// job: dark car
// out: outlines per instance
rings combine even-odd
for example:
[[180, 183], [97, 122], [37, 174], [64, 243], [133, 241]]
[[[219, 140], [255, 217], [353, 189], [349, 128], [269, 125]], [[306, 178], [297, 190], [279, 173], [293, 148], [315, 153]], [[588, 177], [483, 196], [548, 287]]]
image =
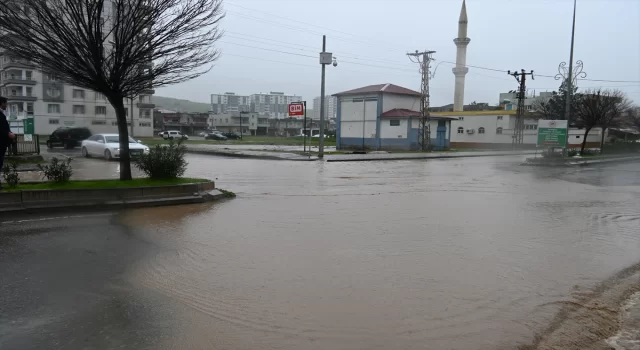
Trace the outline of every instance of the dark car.
[[238, 134], [234, 132], [227, 132], [222, 134], [230, 140], [236, 140], [241, 139], [241, 136]]
[[227, 137], [220, 133], [210, 133], [204, 138], [207, 140], [227, 140]]
[[63, 147], [67, 149], [71, 149], [76, 147], [80, 145], [82, 141], [92, 136], [91, 132], [88, 128], [82, 127], [60, 127], [53, 132], [49, 137], [46, 144], [48, 148], [59, 147]]

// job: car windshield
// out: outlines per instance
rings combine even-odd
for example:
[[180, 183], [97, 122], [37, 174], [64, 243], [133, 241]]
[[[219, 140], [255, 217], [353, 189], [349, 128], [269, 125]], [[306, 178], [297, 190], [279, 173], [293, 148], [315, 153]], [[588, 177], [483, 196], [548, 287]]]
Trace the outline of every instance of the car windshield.
[[[106, 142], [107, 143], [119, 143], [119, 136], [105, 136]], [[133, 138], [129, 137], [129, 143], [138, 143]]]

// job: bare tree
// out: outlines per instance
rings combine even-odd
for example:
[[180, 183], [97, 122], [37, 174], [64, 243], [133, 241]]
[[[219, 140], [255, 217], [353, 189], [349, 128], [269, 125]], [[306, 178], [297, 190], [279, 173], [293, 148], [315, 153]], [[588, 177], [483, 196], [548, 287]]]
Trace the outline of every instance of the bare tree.
[[608, 128], [621, 126], [625, 122], [624, 118], [624, 114], [630, 109], [631, 103], [627, 98], [625, 93], [619, 90], [603, 90], [600, 95], [603, 102], [603, 114], [599, 121], [598, 126], [602, 128], [601, 141], [601, 154], [604, 150], [604, 145], [605, 133]]
[[599, 90], [588, 90], [581, 94], [579, 99], [576, 104], [575, 114], [576, 124], [585, 129], [584, 137], [581, 147], [581, 152], [583, 152], [585, 147], [588, 134], [593, 127], [600, 126], [604, 119], [608, 118], [609, 114], [616, 111], [616, 105], [621, 102], [616, 98], [612, 96], [612, 92], [608, 90]]
[[0, 34], [0, 48], [12, 56], [29, 60], [43, 71], [52, 73], [66, 83], [103, 93], [115, 110], [120, 138], [120, 180], [131, 180], [131, 171], [127, 124], [124, 99], [133, 99], [151, 89], [187, 81], [206, 73], [219, 56], [219, 51], [214, 48], [214, 43], [222, 36], [217, 24], [224, 17], [221, 0], [0, 0]]
[[538, 97], [532, 102], [532, 114], [536, 115], [536, 117], [540, 119], [551, 120], [556, 120], [562, 117], [558, 112], [553, 100], [557, 96], [554, 91], [554, 96], [550, 98]]

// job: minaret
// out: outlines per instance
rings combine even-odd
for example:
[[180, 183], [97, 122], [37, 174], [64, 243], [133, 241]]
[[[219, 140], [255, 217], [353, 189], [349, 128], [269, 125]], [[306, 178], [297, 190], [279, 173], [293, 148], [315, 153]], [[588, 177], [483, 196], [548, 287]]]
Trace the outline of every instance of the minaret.
[[466, 56], [467, 46], [470, 42], [470, 38], [467, 37], [467, 31], [468, 21], [465, 0], [463, 2], [459, 19], [458, 32], [458, 37], [453, 41], [457, 47], [456, 66], [452, 70], [455, 77], [454, 104], [454, 111], [463, 111], [464, 103], [464, 95], [465, 77], [468, 72], [468, 68], [466, 66]]

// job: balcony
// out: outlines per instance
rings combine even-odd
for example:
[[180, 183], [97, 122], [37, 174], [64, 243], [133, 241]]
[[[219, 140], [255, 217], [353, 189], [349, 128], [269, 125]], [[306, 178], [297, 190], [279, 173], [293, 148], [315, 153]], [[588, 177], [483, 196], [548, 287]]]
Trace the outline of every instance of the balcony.
[[26, 60], [17, 59], [13, 58], [9, 58], [3, 62], [2, 67], [3, 69], [16, 68], [33, 68], [36, 66], [30, 62]]
[[139, 102], [135, 105], [139, 108], [144, 109], [151, 109], [155, 108], [155, 104], [151, 102]]
[[19, 92], [14, 94], [10, 94], [6, 96], [9, 102], [10, 101], [36, 101], [37, 97], [32, 94], [26, 94]]
[[12, 76], [5, 79], [2, 79], [1, 84], [2, 85], [36, 85], [36, 80], [30, 77], [27, 77], [23, 78], [19, 76]]

